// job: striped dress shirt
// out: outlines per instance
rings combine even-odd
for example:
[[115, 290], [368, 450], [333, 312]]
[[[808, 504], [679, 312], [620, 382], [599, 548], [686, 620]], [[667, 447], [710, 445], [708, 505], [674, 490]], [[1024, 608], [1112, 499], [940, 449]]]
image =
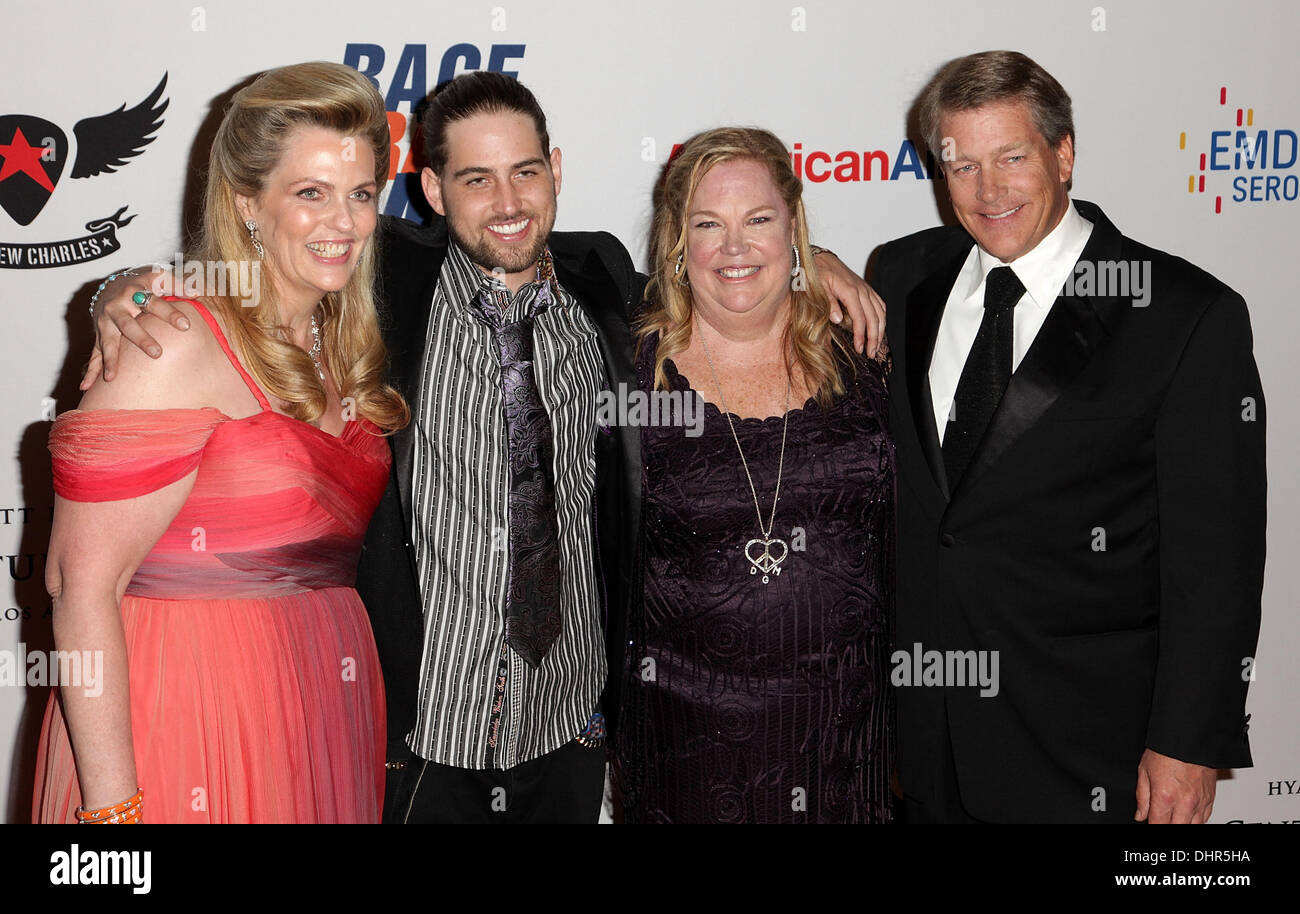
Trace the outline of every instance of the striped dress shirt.
[[479, 270], [455, 243], [451, 243], [434, 293], [414, 416], [413, 542], [424, 613], [424, 637], [417, 719], [407, 743], [413, 752], [436, 763], [472, 769], [506, 769], [556, 750], [577, 736], [595, 709], [606, 678], [600, 596], [596, 577], [593, 529], [597, 397], [605, 379], [595, 328], [572, 296], [554, 281], [553, 305], [534, 319], [534, 375], [553, 428], [555, 492], [562, 578], [560, 591], [561, 635], [535, 671], [506, 646], [504, 629], [508, 566], [508, 454], [500, 369], [492, 332], [471, 311], [470, 300], [495, 285], [498, 301], [509, 301], [505, 317], [509, 323], [528, 315], [541, 285], [534, 280], [512, 296], [499, 281]]

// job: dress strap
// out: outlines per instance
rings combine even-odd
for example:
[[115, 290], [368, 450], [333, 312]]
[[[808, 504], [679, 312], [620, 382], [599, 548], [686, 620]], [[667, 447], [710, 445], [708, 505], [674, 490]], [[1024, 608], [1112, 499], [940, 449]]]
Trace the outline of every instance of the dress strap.
[[174, 296], [164, 296], [166, 301], [184, 301], [194, 306], [209, 327], [233, 366], [238, 372], [256, 398], [264, 411], [271, 411], [271, 405], [261, 390], [239, 361], [218, 324], [205, 306], [197, 300]]

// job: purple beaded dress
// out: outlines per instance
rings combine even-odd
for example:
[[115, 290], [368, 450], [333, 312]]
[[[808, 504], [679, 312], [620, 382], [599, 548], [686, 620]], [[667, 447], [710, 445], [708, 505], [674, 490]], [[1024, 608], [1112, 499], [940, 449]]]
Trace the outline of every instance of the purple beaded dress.
[[[744, 552], [747, 541], [760, 535], [754, 501], [727, 419], [711, 403], [705, 407], [703, 434], [692, 438], [679, 426], [642, 428], [644, 599], [630, 622], [615, 771], [624, 820], [633, 823], [843, 823], [892, 821], [890, 779], [894, 756], [894, 703], [887, 672], [892, 647], [895, 475], [883, 366], [855, 356], [856, 378], [845, 363], [846, 392], [824, 410], [812, 400], [790, 413], [780, 497], [772, 533], [786, 542], [790, 553], [765, 585]], [[767, 523], [777, 479], [783, 418], [734, 420]], [[642, 344], [637, 366], [640, 390], [652, 390], [655, 336]], [[672, 390], [691, 393], [690, 383], [669, 360], [665, 367]]]

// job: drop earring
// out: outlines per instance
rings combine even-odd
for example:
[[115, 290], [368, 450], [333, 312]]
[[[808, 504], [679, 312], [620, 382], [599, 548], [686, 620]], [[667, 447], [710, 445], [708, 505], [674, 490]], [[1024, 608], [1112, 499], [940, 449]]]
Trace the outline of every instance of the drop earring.
[[249, 233], [250, 240], [260, 259], [264, 256], [264, 248], [257, 236], [257, 225], [255, 221], [251, 220], [246, 220], [245, 225]]

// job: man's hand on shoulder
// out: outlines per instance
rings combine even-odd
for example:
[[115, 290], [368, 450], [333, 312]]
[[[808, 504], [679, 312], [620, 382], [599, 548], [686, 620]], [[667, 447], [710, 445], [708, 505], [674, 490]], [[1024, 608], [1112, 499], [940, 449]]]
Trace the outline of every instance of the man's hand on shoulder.
[[[88, 391], [102, 369], [103, 381], [111, 381], [117, 373], [123, 339], [153, 358], [160, 358], [163, 350], [157, 339], [148, 332], [141, 320], [146, 313], [160, 319], [180, 331], [188, 330], [190, 324], [186, 314], [161, 297], [171, 292], [171, 275], [165, 271], [153, 272], [141, 269], [137, 275], [123, 275], [106, 286], [97, 298], [93, 316], [96, 332], [96, 345], [79, 386], [82, 391]], [[137, 292], [152, 293], [143, 310], [132, 299]]]
[[[226, 360], [215, 338], [209, 332], [187, 332], [151, 312], [141, 312], [138, 318], [134, 316], [128, 319], [159, 348], [156, 356], [135, 345], [123, 346], [117, 357], [113, 383], [102, 381], [93, 374], [89, 375], [89, 387], [82, 399], [79, 409], [149, 409], [196, 408], [210, 404], [212, 383], [220, 366], [216, 357]], [[190, 324], [202, 320], [194, 306], [187, 302], [167, 303], [171, 311]]]
[[1203, 824], [1208, 821], [1213, 809], [1217, 780], [1217, 770], [1165, 756], [1148, 748], [1144, 752], [1138, 768], [1136, 820], [1156, 824]]
[[816, 264], [823, 288], [830, 300], [830, 319], [837, 324], [842, 322], [846, 313], [852, 326], [855, 350], [863, 352], [874, 358], [881, 353], [880, 347], [885, 335], [886, 308], [884, 302], [871, 286], [839, 260], [837, 256], [827, 250], [816, 254]]

